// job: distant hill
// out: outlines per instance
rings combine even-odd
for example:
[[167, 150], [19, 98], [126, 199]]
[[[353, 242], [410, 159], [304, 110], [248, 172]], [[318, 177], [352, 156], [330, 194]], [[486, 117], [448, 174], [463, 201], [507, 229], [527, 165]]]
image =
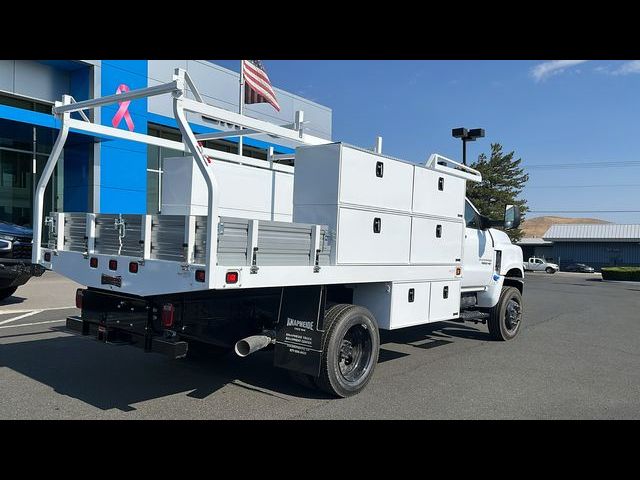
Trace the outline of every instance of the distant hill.
[[542, 237], [552, 224], [606, 224], [610, 222], [594, 218], [573, 218], [553, 216], [542, 216], [538, 217], [528, 218], [521, 224], [520, 228], [524, 232], [523, 237]]

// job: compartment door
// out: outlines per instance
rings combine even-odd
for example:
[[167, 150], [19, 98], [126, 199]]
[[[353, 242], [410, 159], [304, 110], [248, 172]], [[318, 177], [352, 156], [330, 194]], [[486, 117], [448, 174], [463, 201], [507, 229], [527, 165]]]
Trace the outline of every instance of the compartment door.
[[393, 283], [392, 288], [391, 322], [390, 329], [394, 329], [427, 323], [429, 319], [430, 282], [413, 283]]
[[444, 320], [448, 320], [458, 318], [459, 314], [460, 300], [460, 281], [444, 281], [440, 282], [432, 282], [430, 296], [430, 307], [429, 322]]
[[412, 221], [411, 248], [411, 253], [410, 260], [412, 264], [449, 264], [461, 262], [463, 235], [463, 223], [457, 222], [413, 217]]
[[466, 183], [464, 179], [458, 178], [418, 166], [416, 165], [414, 175], [413, 211], [420, 214], [441, 216], [459, 218], [463, 218], [465, 193]]
[[342, 151], [340, 173], [340, 202], [366, 206], [384, 208], [409, 212], [411, 208], [411, 202], [413, 183], [413, 165], [353, 149], [343, 146]]
[[411, 217], [402, 215], [352, 209], [341, 207], [339, 211], [337, 249], [337, 263], [342, 264], [408, 264], [411, 232]]

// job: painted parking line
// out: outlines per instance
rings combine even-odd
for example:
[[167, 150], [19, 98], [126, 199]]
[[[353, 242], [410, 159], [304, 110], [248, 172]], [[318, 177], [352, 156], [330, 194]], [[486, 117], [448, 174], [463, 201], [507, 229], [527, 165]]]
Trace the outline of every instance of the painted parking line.
[[33, 308], [27, 309], [0, 310], [0, 315], [19, 314], [24, 313], [31, 312], [35, 310], [48, 311], [70, 309], [77, 308], [74, 304], [73, 306], [55, 307], [49, 308], [37, 309]]
[[0, 329], [17, 328], [29, 326], [41, 325], [46, 324], [57, 323], [66, 322], [66, 319], [61, 319], [59, 320], [52, 320], [39, 322], [29, 323], [14, 325], [8, 325], [0, 326]]
[[0, 326], [9, 323], [34, 315], [35, 315], [44, 311], [45, 310], [37, 309], [39, 310], [34, 310], [32, 311], [6, 320], [0, 321]]

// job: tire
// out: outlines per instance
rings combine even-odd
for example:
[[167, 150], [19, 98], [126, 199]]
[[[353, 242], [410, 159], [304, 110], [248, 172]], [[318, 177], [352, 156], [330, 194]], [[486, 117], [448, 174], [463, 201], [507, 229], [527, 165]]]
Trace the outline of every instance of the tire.
[[0, 301], [4, 300], [9, 297], [13, 295], [16, 291], [18, 287], [10, 287], [8, 288], [4, 288], [0, 289]]
[[308, 389], [316, 389], [318, 388], [315, 382], [315, 378], [313, 376], [303, 373], [292, 371], [288, 371], [290, 377], [295, 383]]
[[549, 267], [547, 267], [545, 271], [546, 271], [546, 273], [550, 274], [554, 274], [555, 272], [555, 270], [553, 268]]
[[[503, 287], [498, 303], [492, 308], [489, 311], [488, 327], [491, 338], [498, 341], [506, 341], [515, 338], [521, 329], [523, 313], [523, 305], [521, 293], [516, 287]], [[518, 304], [517, 310], [514, 311], [513, 301]]]
[[363, 390], [372, 378], [378, 358], [380, 341], [378, 328], [374, 316], [364, 307], [352, 305], [339, 304], [332, 307], [327, 312], [325, 316], [325, 336], [323, 344], [320, 376], [314, 381], [320, 389], [332, 395], [343, 398], [354, 395]]

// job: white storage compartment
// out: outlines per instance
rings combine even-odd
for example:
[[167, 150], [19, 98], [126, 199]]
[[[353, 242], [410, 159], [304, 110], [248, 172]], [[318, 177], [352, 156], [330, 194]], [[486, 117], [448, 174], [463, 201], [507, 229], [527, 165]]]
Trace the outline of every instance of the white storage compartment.
[[[255, 219], [292, 221], [293, 174], [214, 160], [209, 166], [215, 175], [219, 189], [219, 215]], [[207, 215], [208, 195], [206, 183], [193, 157], [164, 158], [163, 166], [161, 214], [166, 215]]]
[[348, 204], [410, 212], [413, 186], [413, 165], [376, 154], [340, 144], [297, 148], [296, 153], [294, 192], [294, 205], [325, 204]]
[[409, 264], [411, 229], [411, 217], [405, 215], [393, 214], [345, 208], [339, 208], [337, 248], [337, 264]]
[[340, 180], [340, 201], [346, 203], [398, 210], [409, 212], [411, 208], [413, 166], [409, 164], [351, 148], [343, 146], [342, 150]]
[[432, 282], [430, 295], [429, 322], [447, 320], [458, 318], [459, 314], [460, 300], [460, 281], [443, 281], [441, 282]]
[[427, 323], [429, 319], [430, 282], [414, 282], [410, 283], [379, 283], [354, 285], [354, 304], [363, 306], [369, 309], [376, 318], [379, 328], [389, 330]]
[[388, 329], [393, 329], [422, 324], [429, 322], [430, 282], [424, 282], [420, 283], [392, 283], [391, 320]]
[[413, 197], [413, 212], [419, 214], [450, 217], [460, 218], [464, 218], [464, 203], [466, 183], [464, 179], [458, 178], [419, 166], [416, 166], [414, 170]]
[[463, 235], [463, 224], [459, 222], [435, 219], [413, 217], [412, 221], [411, 242], [411, 251], [410, 260], [412, 264], [447, 264], [461, 262]]

